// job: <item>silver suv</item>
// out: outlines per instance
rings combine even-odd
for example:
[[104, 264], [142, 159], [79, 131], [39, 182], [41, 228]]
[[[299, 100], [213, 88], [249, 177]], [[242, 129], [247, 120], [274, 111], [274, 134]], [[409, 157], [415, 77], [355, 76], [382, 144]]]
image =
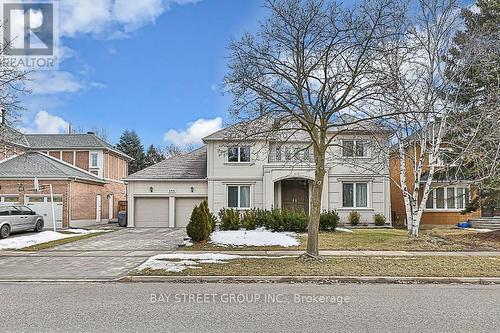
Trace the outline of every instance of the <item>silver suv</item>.
[[33, 230], [38, 233], [43, 230], [44, 220], [41, 215], [36, 214], [36, 212], [25, 206], [16, 204], [0, 204], [0, 238], [5, 238], [9, 236], [11, 232]]

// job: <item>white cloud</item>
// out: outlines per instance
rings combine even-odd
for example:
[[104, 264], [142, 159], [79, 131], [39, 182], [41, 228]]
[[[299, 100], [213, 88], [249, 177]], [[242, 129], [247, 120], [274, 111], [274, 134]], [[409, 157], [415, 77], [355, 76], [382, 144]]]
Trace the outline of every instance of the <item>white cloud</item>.
[[164, 140], [179, 146], [197, 145], [202, 144], [202, 138], [207, 136], [221, 129], [222, 127], [222, 118], [218, 117], [213, 119], [205, 119], [201, 118], [193, 122], [188, 123], [186, 129], [182, 130], [171, 129], [167, 131], [164, 135]]
[[26, 87], [31, 90], [34, 95], [61, 93], [74, 93], [85, 87], [77, 80], [73, 74], [63, 71], [38, 71], [40, 72], [35, 72], [30, 75], [30, 81], [26, 82]]
[[58, 116], [52, 115], [45, 111], [39, 111], [36, 115], [34, 120], [32, 126], [25, 127], [21, 127], [20, 130], [25, 133], [43, 133], [48, 134], [67, 133], [69, 127], [69, 123], [62, 118]]
[[200, 0], [95, 0], [91, 1], [87, 0], [60, 0], [60, 7], [61, 35], [66, 36], [73, 37], [79, 34], [106, 35], [109, 38], [122, 38], [128, 36], [128, 33], [136, 30], [147, 24], [152, 23], [162, 14], [170, 9], [173, 4], [182, 5], [199, 2]]

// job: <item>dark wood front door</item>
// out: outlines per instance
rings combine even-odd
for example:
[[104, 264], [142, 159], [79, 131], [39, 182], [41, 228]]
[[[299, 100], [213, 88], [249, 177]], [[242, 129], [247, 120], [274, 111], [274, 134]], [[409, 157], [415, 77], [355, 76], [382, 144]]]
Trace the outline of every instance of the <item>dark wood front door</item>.
[[281, 185], [282, 199], [282, 209], [285, 209], [295, 211], [303, 211], [308, 215], [309, 196], [308, 185], [307, 181], [303, 180], [284, 180]]

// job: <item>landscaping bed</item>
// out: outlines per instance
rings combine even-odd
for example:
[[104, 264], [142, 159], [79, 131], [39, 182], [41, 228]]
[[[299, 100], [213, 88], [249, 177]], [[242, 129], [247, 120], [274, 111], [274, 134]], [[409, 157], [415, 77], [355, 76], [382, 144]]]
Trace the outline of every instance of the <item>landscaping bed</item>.
[[[216, 257], [212, 254], [204, 254], [205, 257], [186, 256], [177, 258], [173, 257], [156, 260], [155, 264], [145, 266], [140, 270], [133, 273], [133, 275], [146, 276], [380, 276], [403, 277], [500, 277], [500, 258], [478, 257], [437, 257], [433, 256], [423, 257], [327, 257], [320, 261], [308, 261], [295, 257], [246, 257], [223, 255]], [[161, 268], [163, 259], [168, 263], [168, 268]]]
[[[496, 232], [481, 233], [474, 231], [470, 231], [454, 229], [434, 229], [421, 231], [418, 239], [409, 239], [406, 230], [398, 229], [356, 229], [353, 233], [341, 232], [320, 232], [319, 237], [319, 242], [320, 250], [372, 250], [419, 251], [500, 251], [500, 233]], [[223, 246], [207, 242], [196, 243], [192, 246], [183, 248], [183, 250], [202, 251], [226, 251], [243, 250], [247, 251], [254, 250], [270, 251], [275, 250], [304, 250], [307, 242], [307, 234], [302, 233], [297, 235], [301, 245], [296, 246], [231, 246], [229, 245]]]

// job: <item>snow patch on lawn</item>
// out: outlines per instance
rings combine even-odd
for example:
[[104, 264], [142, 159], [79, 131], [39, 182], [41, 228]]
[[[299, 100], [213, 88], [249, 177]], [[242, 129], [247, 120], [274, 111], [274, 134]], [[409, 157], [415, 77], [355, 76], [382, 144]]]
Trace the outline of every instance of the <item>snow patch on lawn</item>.
[[135, 270], [140, 271], [147, 269], [156, 270], [164, 270], [168, 272], [180, 272], [186, 269], [191, 268], [195, 269], [200, 268], [198, 264], [207, 263], [225, 264], [228, 260], [246, 258], [282, 258], [295, 257], [293, 256], [245, 256], [215, 253], [187, 254], [189, 253], [172, 253], [168, 254], [161, 254], [151, 257]]
[[70, 234], [63, 234], [58, 232], [50, 231], [44, 231], [39, 233], [25, 236], [13, 237], [5, 239], [0, 240], [0, 250], [9, 249], [18, 249], [44, 243], [61, 239], [66, 238], [73, 237], [76, 235]]
[[210, 243], [220, 246], [274, 246], [291, 247], [301, 245], [297, 238], [297, 234], [292, 232], [273, 232], [263, 229], [258, 229], [256, 230], [221, 231], [214, 231], [210, 237]]
[[334, 231], [345, 232], [352, 233], [353, 231], [349, 229], [345, 228], [338, 227], [334, 229], [336, 230]]
[[67, 229], [63, 231], [66, 232], [80, 234], [84, 235], [87, 234], [99, 233], [106, 232], [111, 232], [112, 230], [94, 229], [90, 230], [84, 229], [71, 228], [73, 229]]

